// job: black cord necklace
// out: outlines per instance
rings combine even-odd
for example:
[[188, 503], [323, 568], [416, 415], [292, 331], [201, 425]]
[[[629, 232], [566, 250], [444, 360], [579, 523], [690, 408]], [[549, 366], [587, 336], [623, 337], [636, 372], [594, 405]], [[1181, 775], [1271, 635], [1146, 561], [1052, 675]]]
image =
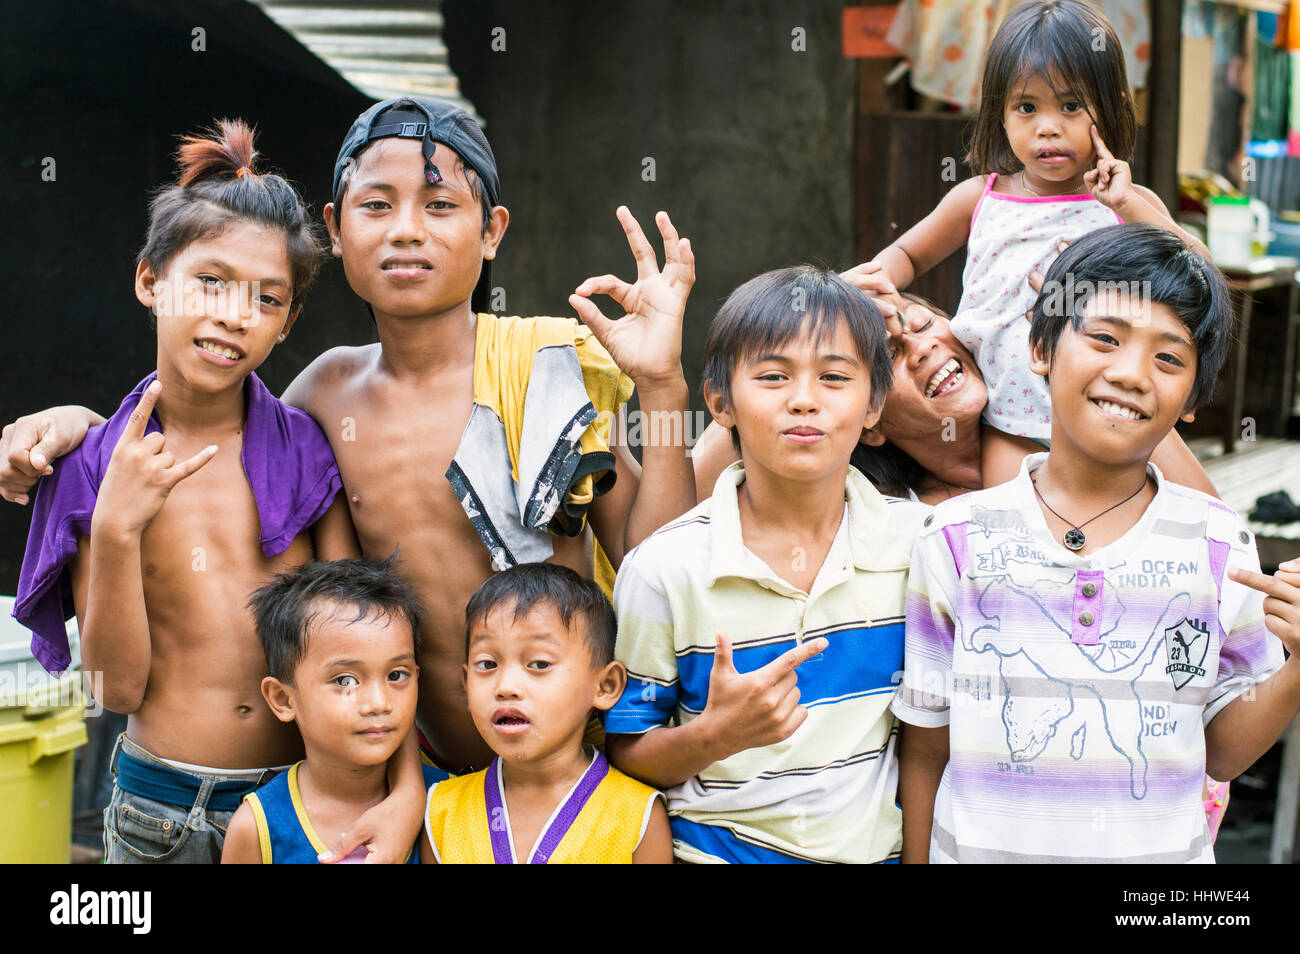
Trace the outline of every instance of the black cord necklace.
[[1063, 537], [1063, 544], [1072, 551], [1080, 551], [1085, 545], [1087, 540], [1081, 528], [1128, 502], [1138, 495], [1146, 487], [1147, 477], [1145, 473], [1143, 482], [1136, 491], [1121, 501], [1080, 524], [1076, 525], [1071, 521], [1061, 515], [1048, 504], [1038, 489], [1035, 478], [1031, 476], [1031, 483], [1040, 502], [1055, 516], [1063, 522], [1070, 525], [1071, 529], [1067, 530]]

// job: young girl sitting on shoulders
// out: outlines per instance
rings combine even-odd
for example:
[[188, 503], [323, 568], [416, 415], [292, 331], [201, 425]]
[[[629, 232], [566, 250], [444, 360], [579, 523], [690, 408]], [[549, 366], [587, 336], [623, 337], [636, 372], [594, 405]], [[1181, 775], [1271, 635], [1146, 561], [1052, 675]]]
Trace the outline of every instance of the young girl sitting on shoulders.
[[[907, 285], [967, 244], [962, 298], [951, 328], [976, 359], [989, 390], [985, 417], [990, 426], [983, 443], [984, 486], [991, 486], [1015, 475], [1026, 452], [1043, 449], [1050, 437], [1050, 402], [1043, 379], [1029, 371], [1028, 322], [1024, 319], [1037, 296], [1025, 279], [1032, 271], [1045, 272], [1062, 245], [1098, 228], [1131, 221], [1149, 223], [1176, 233], [1204, 255], [1209, 251], [1177, 227], [1161, 200], [1147, 188], [1134, 184], [1127, 160], [1133, 152], [1137, 128], [1120, 41], [1103, 15], [1080, 0], [1033, 0], [1013, 9], [994, 37], [985, 62], [982, 100], [967, 160], [976, 175], [948, 191], [936, 209], [868, 263], [861, 264], [844, 276], [869, 293], [888, 294]], [[1175, 481], [1180, 479], [1180, 468], [1158, 455]]]

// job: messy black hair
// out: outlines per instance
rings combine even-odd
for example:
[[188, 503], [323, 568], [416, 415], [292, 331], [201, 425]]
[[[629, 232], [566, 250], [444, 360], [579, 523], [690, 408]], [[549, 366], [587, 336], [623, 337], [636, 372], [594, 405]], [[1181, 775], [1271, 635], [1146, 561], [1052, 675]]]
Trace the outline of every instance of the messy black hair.
[[554, 609], [567, 629], [571, 629], [575, 619], [582, 619], [584, 633], [594, 666], [602, 667], [614, 661], [617, 625], [612, 606], [597, 584], [564, 566], [544, 563], [519, 564], [490, 577], [471, 597], [466, 608], [466, 653], [472, 626], [497, 608], [511, 607], [515, 619], [525, 616], [536, 606], [548, 606]]
[[254, 613], [257, 633], [262, 643], [271, 675], [284, 683], [293, 684], [295, 671], [306, 652], [310, 629], [317, 619], [337, 617], [339, 607], [355, 608], [355, 614], [346, 621], [355, 623], [377, 614], [390, 621], [395, 618], [406, 620], [412, 633], [414, 654], [418, 657], [421, 644], [420, 621], [424, 611], [412, 588], [393, 572], [396, 555], [383, 560], [360, 558], [304, 564], [292, 572], [281, 574], [253, 594], [248, 603]]
[[1125, 293], [1131, 298], [1134, 291], [1150, 302], [1165, 305], [1173, 311], [1189, 331], [1197, 353], [1196, 375], [1187, 406], [1191, 410], [1208, 402], [1230, 345], [1233, 320], [1228, 288], [1220, 270], [1167, 229], [1140, 223], [1128, 223], [1095, 230], [1071, 244], [1051, 265], [1034, 306], [1029, 334], [1030, 348], [1041, 347], [1045, 355], [1053, 355], [1067, 321], [1076, 331], [1081, 328], [1089, 301], [1098, 294]]
[[1067, 91], [1081, 99], [1108, 150], [1117, 158], [1128, 162], [1136, 146], [1137, 124], [1120, 41], [1104, 15], [1083, 0], [1030, 0], [1013, 8], [996, 33], [986, 56], [981, 91], [981, 102], [966, 160], [975, 174], [1012, 174], [1024, 167], [1012, 150], [1003, 124], [1006, 105], [1018, 86], [1034, 76], [1041, 76], [1057, 94]]
[[[769, 271], [745, 282], [730, 294], [713, 320], [706, 340], [702, 388], [717, 395], [724, 407], [731, 407], [731, 379], [737, 365], [749, 358], [776, 350], [808, 332], [818, 344], [833, 334], [841, 322], [846, 325], [868, 377], [872, 412], [882, 407], [892, 382], [892, 368], [883, 316], [870, 298], [835, 272], [811, 264]], [[733, 443], [739, 449], [738, 436], [732, 428]]]

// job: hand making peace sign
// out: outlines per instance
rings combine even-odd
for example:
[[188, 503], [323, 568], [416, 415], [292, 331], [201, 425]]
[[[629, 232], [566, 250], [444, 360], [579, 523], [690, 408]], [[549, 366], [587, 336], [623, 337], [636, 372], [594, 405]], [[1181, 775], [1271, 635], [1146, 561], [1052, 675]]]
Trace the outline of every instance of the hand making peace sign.
[[[639, 387], [681, 379], [682, 325], [686, 301], [695, 280], [695, 261], [688, 239], [679, 237], [667, 213], [660, 211], [655, 218], [664, 242], [665, 264], [660, 271], [654, 251], [637, 222], [626, 206], [620, 206], [616, 214], [624, 229], [637, 266], [637, 281], [632, 285], [611, 274], [586, 279], [568, 300], [618, 365]], [[588, 298], [596, 294], [609, 295], [626, 313], [621, 319], [610, 319]]]
[[162, 432], [144, 433], [162, 387], [156, 379], [148, 386], [130, 417], [115, 447], [96, 503], [94, 523], [99, 528], [109, 527], [120, 532], [141, 533], [158, 514], [171, 491], [178, 483], [208, 463], [217, 452], [218, 446], [210, 445], [186, 461], [177, 463], [173, 454], [165, 449], [166, 440]]

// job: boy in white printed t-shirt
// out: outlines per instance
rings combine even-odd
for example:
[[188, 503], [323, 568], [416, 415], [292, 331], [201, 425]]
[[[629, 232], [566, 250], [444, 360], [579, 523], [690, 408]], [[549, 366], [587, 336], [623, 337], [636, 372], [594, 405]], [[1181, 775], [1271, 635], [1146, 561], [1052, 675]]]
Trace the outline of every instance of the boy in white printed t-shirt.
[[[1034, 312], [1030, 334], [1035, 371], [1049, 379], [1053, 421], [1050, 453], [1031, 455], [1011, 482], [940, 504], [925, 522], [914, 547], [908, 600], [905, 675], [893, 709], [906, 724], [900, 794], [906, 803], [904, 860], [960, 862], [1212, 862], [1214, 856], [1200, 796], [1203, 774], [1227, 781], [1249, 767], [1278, 737], [1300, 706], [1300, 661], [1283, 662], [1282, 645], [1267, 630], [1259, 597], [1246, 586], [1260, 586], [1254, 542], [1237, 515], [1212, 497], [1165, 481], [1148, 457], [1177, 421], [1210, 396], [1232, 324], [1226, 286], [1216, 269], [1169, 232], [1131, 223], [1098, 231], [1073, 244], [1052, 266]], [[1094, 292], [1054, 309], [1052, 291], [1071, 283]], [[1300, 647], [1296, 628], [1277, 627], [1293, 649]]]

